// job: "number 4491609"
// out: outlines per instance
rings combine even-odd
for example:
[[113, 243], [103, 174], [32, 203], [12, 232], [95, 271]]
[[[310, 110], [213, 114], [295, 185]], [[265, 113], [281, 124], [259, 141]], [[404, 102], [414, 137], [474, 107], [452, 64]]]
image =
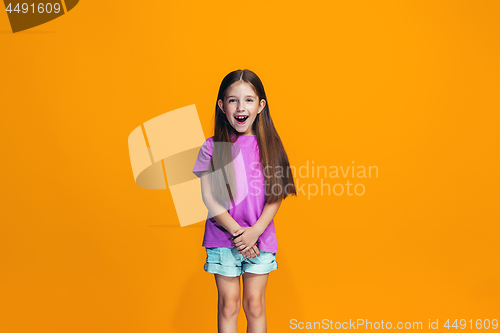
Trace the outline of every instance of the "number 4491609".
[[28, 3], [17, 3], [13, 9], [10, 2], [6, 9], [6, 11], [10, 13], [14, 12], [21, 13], [29, 13], [27, 12], [36, 13], [58, 13], [61, 11], [61, 7], [59, 3], [51, 4], [53, 3], [45, 3], [47, 4], [39, 3], [37, 7], [33, 2], [30, 6]]
[[452, 328], [459, 329], [457, 328], [464, 329], [468, 327], [471, 329], [475, 329], [473, 328], [480, 329], [497, 329], [498, 327], [498, 320], [496, 319], [491, 320], [487, 319], [481, 320], [482, 319], [477, 319], [474, 324], [472, 319], [468, 321], [464, 320], [466, 319], [461, 319], [459, 322], [457, 318], [450, 326], [450, 322], [449, 318], [443, 326], [449, 329]]

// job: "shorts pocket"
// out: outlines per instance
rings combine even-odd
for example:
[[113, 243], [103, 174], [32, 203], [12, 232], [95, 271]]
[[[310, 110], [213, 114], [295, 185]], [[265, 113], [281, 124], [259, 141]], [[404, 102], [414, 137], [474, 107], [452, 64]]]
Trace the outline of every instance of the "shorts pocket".
[[207, 247], [206, 250], [207, 254], [207, 258], [206, 262], [209, 263], [216, 263], [220, 264], [222, 259], [222, 249], [219, 247]]
[[[261, 259], [261, 263], [264, 264], [271, 264], [275, 262], [275, 253], [268, 252], [264, 252], [264, 258]], [[261, 258], [262, 256], [262, 251], [261, 253]], [[260, 260], [260, 257], [259, 258]]]

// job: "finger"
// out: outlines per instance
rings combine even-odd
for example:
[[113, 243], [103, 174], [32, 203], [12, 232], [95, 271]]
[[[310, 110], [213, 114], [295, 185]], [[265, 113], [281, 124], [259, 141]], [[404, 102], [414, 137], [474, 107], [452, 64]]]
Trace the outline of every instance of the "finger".
[[244, 231], [244, 229], [240, 229], [238, 230], [234, 233], [233, 234], [234, 237], [238, 237], [237, 236], [242, 234]]
[[249, 258], [253, 258], [252, 254], [252, 250], [250, 247], [246, 252], [247, 257]]
[[254, 249], [258, 257], [260, 257], [260, 252], [257, 246], [255, 245], [254, 244]]

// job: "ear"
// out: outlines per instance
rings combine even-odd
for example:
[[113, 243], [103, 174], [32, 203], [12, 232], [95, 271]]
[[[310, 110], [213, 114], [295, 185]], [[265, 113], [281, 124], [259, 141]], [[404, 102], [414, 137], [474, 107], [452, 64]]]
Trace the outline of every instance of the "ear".
[[260, 105], [258, 113], [259, 115], [264, 108], [266, 104], [266, 102], [263, 98], [260, 102]]
[[220, 98], [218, 101], [218, 105], [220, 109], [221, 109], [223, 113], [225, 113], [223, 107], [223, 102]]

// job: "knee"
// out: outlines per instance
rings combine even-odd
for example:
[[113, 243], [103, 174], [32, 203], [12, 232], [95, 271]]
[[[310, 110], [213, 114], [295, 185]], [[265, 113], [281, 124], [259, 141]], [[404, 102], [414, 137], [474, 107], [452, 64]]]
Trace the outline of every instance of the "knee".
[[265, 303], [263, 298], [259, 297], [250, 297], [246, 299], [245, 299], [243, 303], [244, 310], [246, 315], [250, 317], [257, 318], [262, 317], [265, 313]]
[[219, 311], [222, 316], [226, 318], [230, 318], [236, 316], [238, 313], [241, 305], [240, 300], [240, 298], [236, 296], [231, 296], [233, 297], [226, 297], [222, 298], [219, 302]]

